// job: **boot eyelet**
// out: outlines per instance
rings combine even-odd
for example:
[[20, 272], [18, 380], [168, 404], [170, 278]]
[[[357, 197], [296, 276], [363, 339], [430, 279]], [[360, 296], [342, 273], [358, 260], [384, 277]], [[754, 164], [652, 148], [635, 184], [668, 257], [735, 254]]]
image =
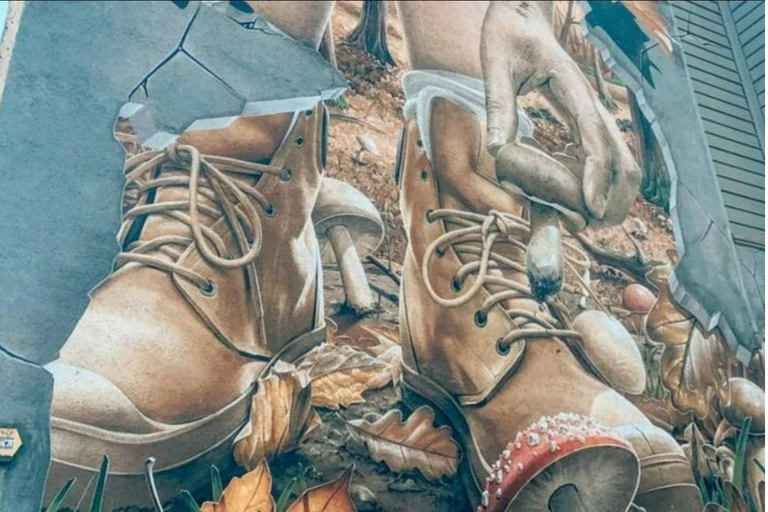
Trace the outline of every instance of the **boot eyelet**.
[[304, 142], [304, 138], [302, 136], [298, 136], [295, 140], [294, 143], [297, 147], [301, 147], [302, 146]]
[[285, 182], [289, 181], [292, 177], [292, 171], [289, 169], [283, 169], [280, 174], [280, 179]]
[[499, 338], [497, 341], [496, 346], [497, 353], [502, 356], [507, 356], [510, 352], [510, 347], [508, 344], [506, 347], [502, 344], [503, 340], [503, 338]]
[[487, 313], [484, 312], [480, 310], [478, 310], [475, 314], [474, 318], [475, 324], [479, 327], [484, 328], [487, 324]]
[[427, 222], [431, 224], [432, 223], [434, 222], [434, 219], [431, 218], [432, 215], [434, 211], [435, 210], [429, 209], [426, 212], [425, 217]]
[[435, 254], [438, 258], [442, 258], [445, 254], [446, 253], [446, 249], [438, 246], [438, 247], [435, 248]]
[[214, 296], [217, 290], [216, 285], [213, 281], [208, 281], [200, 287], [200, 292], [204, 295], [210, 297]]
[[423, 143], [422, 139], [418, 138], [416, 143], [417, 147], [422, 148], [423, 148]]
[[274, 209], [273, 205], [269, 204], [264, 208], [264, 212], [267, 217], [274, 217], [275, 213], [275, 209]]
[[451, 289], [456, 293], [460, 292], [462, 288], [462, 283], [460, 279], [456, 276], [455, 275], [451, 281]]
[[311, 116], [313, 114], [313, 110], [309, 109], [311, 110], [306, 110], [305, 113], [306, 116]]
[[420, 177], [421, 181], [426, 182], [428, 178], [428, 174], [426, 170], [422, 170], [420, 174]]

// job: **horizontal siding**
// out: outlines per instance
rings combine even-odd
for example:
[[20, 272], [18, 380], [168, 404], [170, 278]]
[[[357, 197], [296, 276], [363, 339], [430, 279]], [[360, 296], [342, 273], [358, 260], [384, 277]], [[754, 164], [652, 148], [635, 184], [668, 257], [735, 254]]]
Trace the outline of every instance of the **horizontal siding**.
[[722, 175], [720, 175], [719, 179], [722, 191], [730, 194], [734, 196], [742, 197], [762, 203], [764, 206], [765, 196], [765, 189], [755, 185], [745, 185], [745, 184]]
[[[735, 240], [739, 243], [764, 246], [765, 179], [764, 158], [761, 141], [748, 94], [757, 94], [764, 109], [764, 56], [763, 25], [764, 7], [761, 2], [726, 2], [687, 1], [671, 3], [695, 94], [726, 210]], [[731, 9], [724, 16], [720, 9]]]

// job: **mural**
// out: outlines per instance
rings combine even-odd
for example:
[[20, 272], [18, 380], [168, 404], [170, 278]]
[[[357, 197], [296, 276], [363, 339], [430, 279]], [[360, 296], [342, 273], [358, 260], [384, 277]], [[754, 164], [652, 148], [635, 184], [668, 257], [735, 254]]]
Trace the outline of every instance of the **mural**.
[[0, 2], [4, 22], [0, 52], [0, 267], [6, 293], [0, 294], [0, 511], [476, 511], [700, 512], [765, 510], [764, 219], [764, 28], [764, 2], [570, 1], [546, 2], [226, 2]]

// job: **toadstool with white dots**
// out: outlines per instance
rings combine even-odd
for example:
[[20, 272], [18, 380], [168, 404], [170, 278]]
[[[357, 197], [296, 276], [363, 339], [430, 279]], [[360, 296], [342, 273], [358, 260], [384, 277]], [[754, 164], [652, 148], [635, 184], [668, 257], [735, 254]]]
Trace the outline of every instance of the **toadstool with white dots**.
[[497, 462], [492, 467], [492, 473], [487, 479], [478, 512], [524, 511], [529, 512], [614, 512], [627, 510], [631, 504], [639, 484], [640, 469], [639, 460], [630, 444], [617, 434], [582, 415], [563, 413], [553, 417], [544, 417], [518, 434], [513, 442], [509, 443]]
[[331, 178], [324, 178], [321, 184], [319, 195], [312, 214], [312, 218], [320, 246], [320, 252], [323, 264], [338, 264], [345, 293], [347, 306], [357, 314], [365, 314], [373, 311], [373, 296], [361, 260], [376, 250], [384, 236], [384, 226], [381, 216], [370, 200], [353, 186]]

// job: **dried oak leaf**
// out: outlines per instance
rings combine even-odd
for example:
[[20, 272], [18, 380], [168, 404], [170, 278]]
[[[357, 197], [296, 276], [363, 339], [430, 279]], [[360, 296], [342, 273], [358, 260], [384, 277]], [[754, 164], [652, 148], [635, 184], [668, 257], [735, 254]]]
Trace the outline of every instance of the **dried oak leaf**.
[[349, 485], [354, 466], [349, 466], [338, 479], [307, 490], [287, 509], [287, 512], [355, 512], [355, 508], [353, 503], [349, 494]]
[[444, 476], [453, 476], [457, 471], [460, 459], [458, 446], [452, 437], [450, 427], [434, 427], [434, 412], [430, 407], [422, 406], [414, 411], [406, 421], [402, 423], [402, 416], [399, 410], [392, 410], [372, 423], [363, 419], [352, 420], [346, 423], [352, 438], [365, 444], [374, 460], [385, 463], [392, 471], [401, 472], [417, 468], [428, 480], [435, 481]]
[[311, 395], [310, 380], [308, 374], [286, 363], [281, 362], [276, 365], [269, 377], [259, 379], [257, 390], [252, 399], [250, 420], [237, 436], [234, 443], [234, 458], [240, 466], [251, 469], [263, 459], [270, 459], [279, 454], [294, 450], [304, 438], [320, 425], [320, 418], [311, 406]]
[[667, 57], [671, 57], [673, 49], [670, 33], [671, 28], [664, 17], [661, 15], [655, 2], [624, 0], [623, 3], [641, 25], [661, 47]]
[[323, 344], [304, 355], [297, 370], [307, 372], [311, 381], [311, 404], [316, 407], [323, 407], [335, 410], [352, 404], [365, 402], [362, 395], [366, 390], [383, 388], [395, 378], [395, 372], [390, 364], [352, 347]]
[[232, 479], [223, 492], [219, 503], [208, 502], [202, 503], [201, 512], [273, 512], [275, 506], [271, 493], [272, 479], [266, 461], [262, 459], [256, 468], [240, 478], [236, 477]]

